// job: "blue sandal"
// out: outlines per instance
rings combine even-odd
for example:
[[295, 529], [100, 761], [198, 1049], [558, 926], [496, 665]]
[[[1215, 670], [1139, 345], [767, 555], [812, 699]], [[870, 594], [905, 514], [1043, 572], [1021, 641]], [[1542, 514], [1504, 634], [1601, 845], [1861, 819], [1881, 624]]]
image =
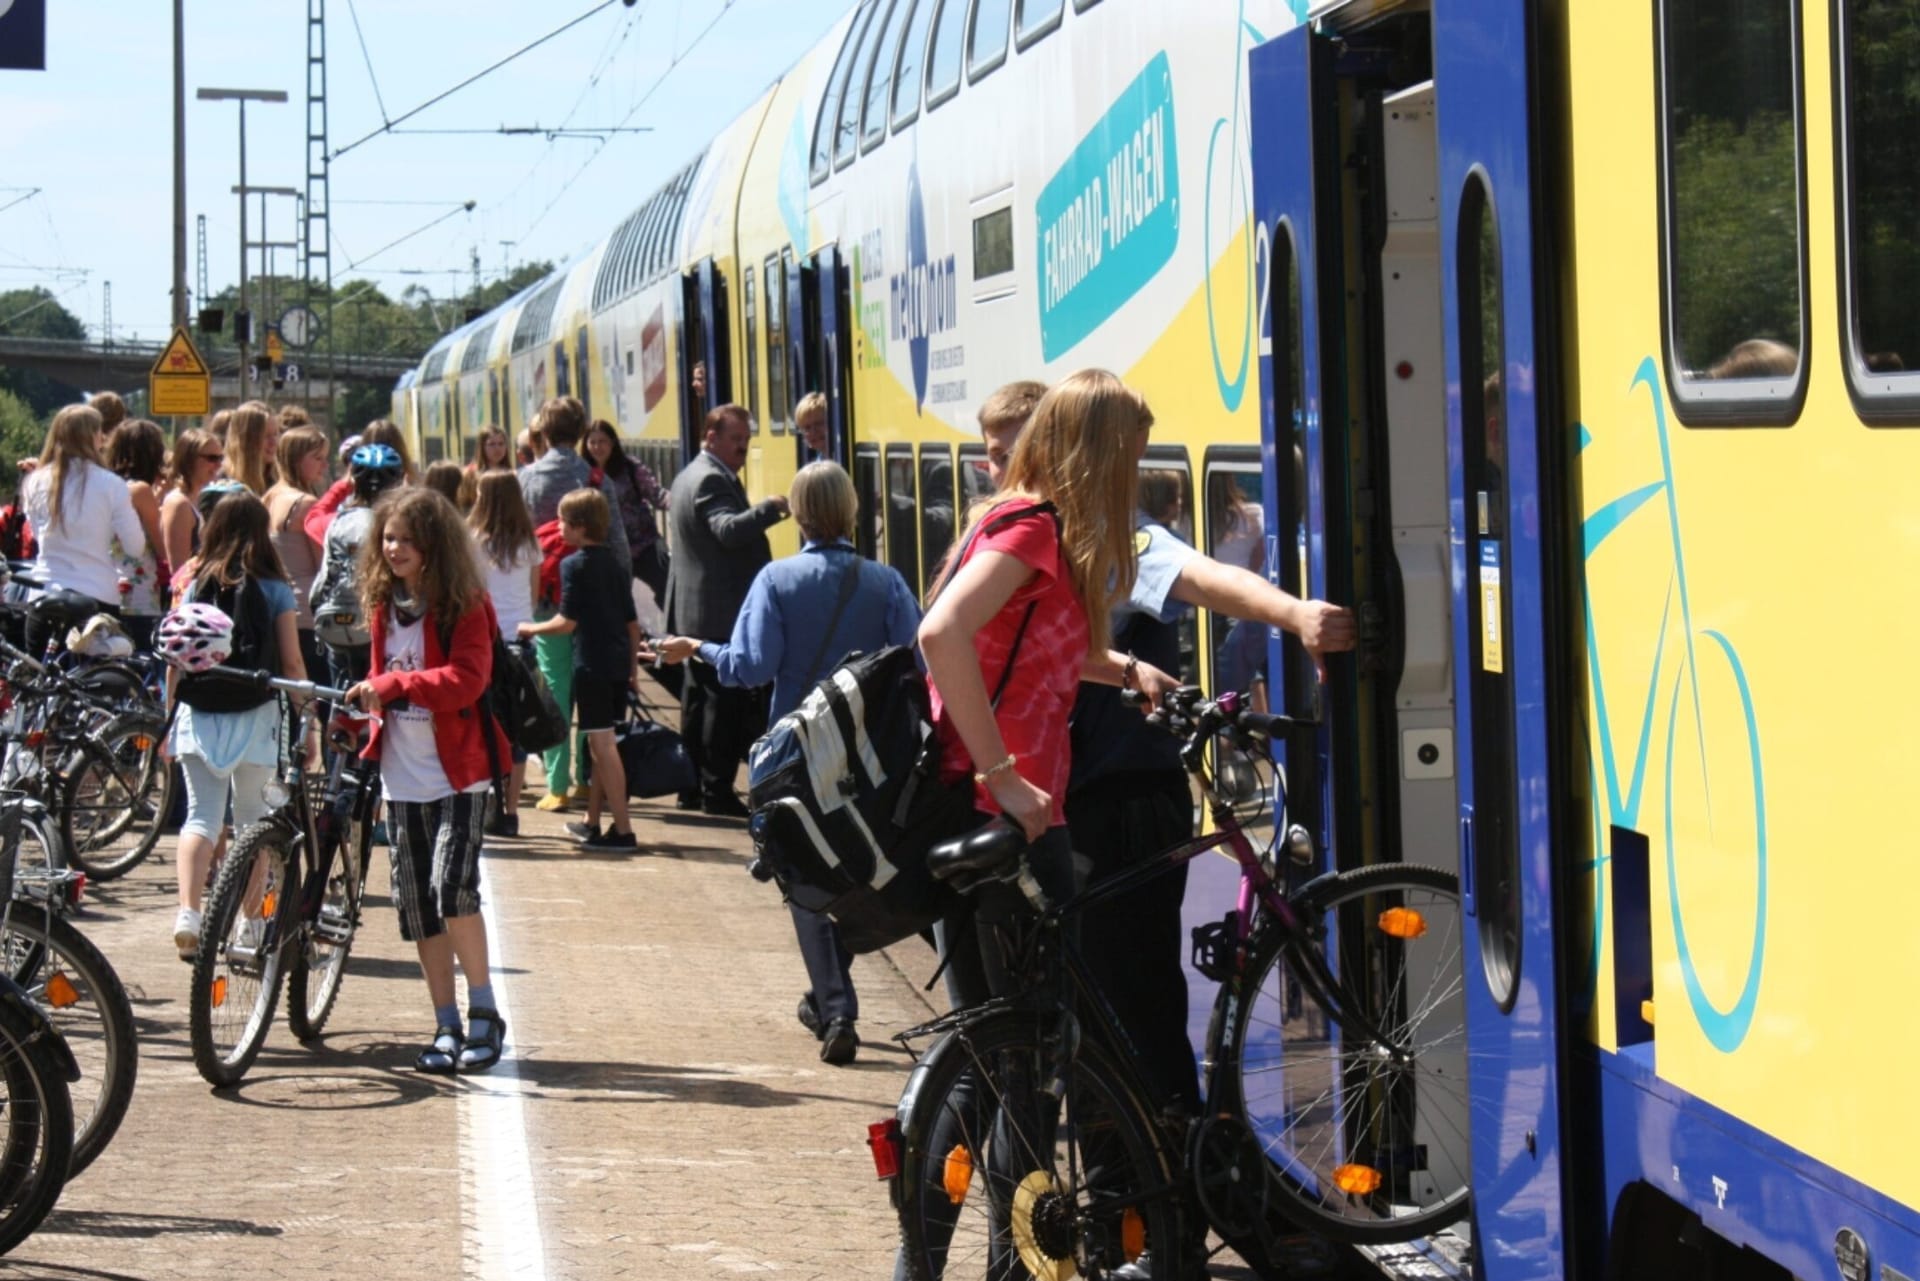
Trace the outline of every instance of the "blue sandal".
[[456, 1025], [440, 1025], [430, 1045], [420, 1052], [415, 1061], [416, 1070], [424, 1073], [439, 1074], [452, 1074], [456, 1069], [457, 1060], [464, 1052], [465, 1041], [460, 1027]]
[[483, 1008], [473, 1008], [468, 1011], [469, 1029], [483, 1022], [486, 1026], [485, 1036], [468, 1035], [458, 1055], [458, 1070], [463, 1071], [487, 1071], [498, 1062], [503, 1052], [505, 1023], [496, 1010]]

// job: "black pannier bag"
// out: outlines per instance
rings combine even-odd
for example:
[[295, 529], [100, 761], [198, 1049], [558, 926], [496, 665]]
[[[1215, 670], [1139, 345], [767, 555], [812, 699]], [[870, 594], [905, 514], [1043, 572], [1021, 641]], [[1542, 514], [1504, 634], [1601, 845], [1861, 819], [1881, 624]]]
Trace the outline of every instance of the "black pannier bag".
[[972, 787], [942, 785], [927, 688], [913, 647], [895, 646], [847, 660], [756, 742], [749, 756], [750, 829], [760, 864], [794, 905], [832, 917], [844, 946], [856, 953], [875, 951], [919, 932], [947, 913], [953, 893], [928, 874], [924, 858], [931, 843], [968, 827], [972, 810]]

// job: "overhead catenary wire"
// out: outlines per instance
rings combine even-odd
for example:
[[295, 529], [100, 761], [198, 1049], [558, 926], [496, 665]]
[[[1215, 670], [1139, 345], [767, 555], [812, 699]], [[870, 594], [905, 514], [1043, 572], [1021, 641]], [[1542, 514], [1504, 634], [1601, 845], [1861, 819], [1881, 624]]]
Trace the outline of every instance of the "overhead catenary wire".
[[348, 0], [348, 7], [350, 15], [372, 88], [383, 125], [388, 123], [388, 118], [384, 103], [365, 38], [353, 0]]
[[456, 215], [463, 212], [472, 212], [476, 202], [469, 200], [381, 247], [371, 252], [364, 257], [348, 264], [345, 271], [356, 271], [365, 263], [429, 230]]
[[330, 160], [336, 160], [374, 138], [391, 131], [396, 126], [466, 88], [529, 52], [562, 34], [622, 0], [603, 0], [570, 21], [525, 45], [480, 71], [395, 118], [388, 120], [383, 117], [382, 126], [331, 153]]

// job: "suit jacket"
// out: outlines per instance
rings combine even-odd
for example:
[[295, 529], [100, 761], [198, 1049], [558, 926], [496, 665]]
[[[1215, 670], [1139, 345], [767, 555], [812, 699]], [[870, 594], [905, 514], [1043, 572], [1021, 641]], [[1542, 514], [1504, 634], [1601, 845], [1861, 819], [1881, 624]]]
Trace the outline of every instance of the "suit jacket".
[[671, 633], [712, 640], [728, 639], [754, 576], [772, 560], [766, 530], [784, 517], [771, 498], [750, 506], [744, 487], [734, 473], [705, 449], [673, 480], [669, 513], [672, 538], [670, 567], [666, 593], [666, 624]]

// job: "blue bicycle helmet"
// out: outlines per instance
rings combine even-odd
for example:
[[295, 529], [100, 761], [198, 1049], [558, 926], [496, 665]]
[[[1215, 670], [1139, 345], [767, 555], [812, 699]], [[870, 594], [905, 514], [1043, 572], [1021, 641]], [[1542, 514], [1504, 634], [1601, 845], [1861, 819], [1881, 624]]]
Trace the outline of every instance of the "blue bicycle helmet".
[[378, 443], [361, 445], [350, 455], [349, 472], [356, 495], [364, 502], [369, 502], [379, 494], [401, 480], [405, 466], [398, 452], [390, 446]]

